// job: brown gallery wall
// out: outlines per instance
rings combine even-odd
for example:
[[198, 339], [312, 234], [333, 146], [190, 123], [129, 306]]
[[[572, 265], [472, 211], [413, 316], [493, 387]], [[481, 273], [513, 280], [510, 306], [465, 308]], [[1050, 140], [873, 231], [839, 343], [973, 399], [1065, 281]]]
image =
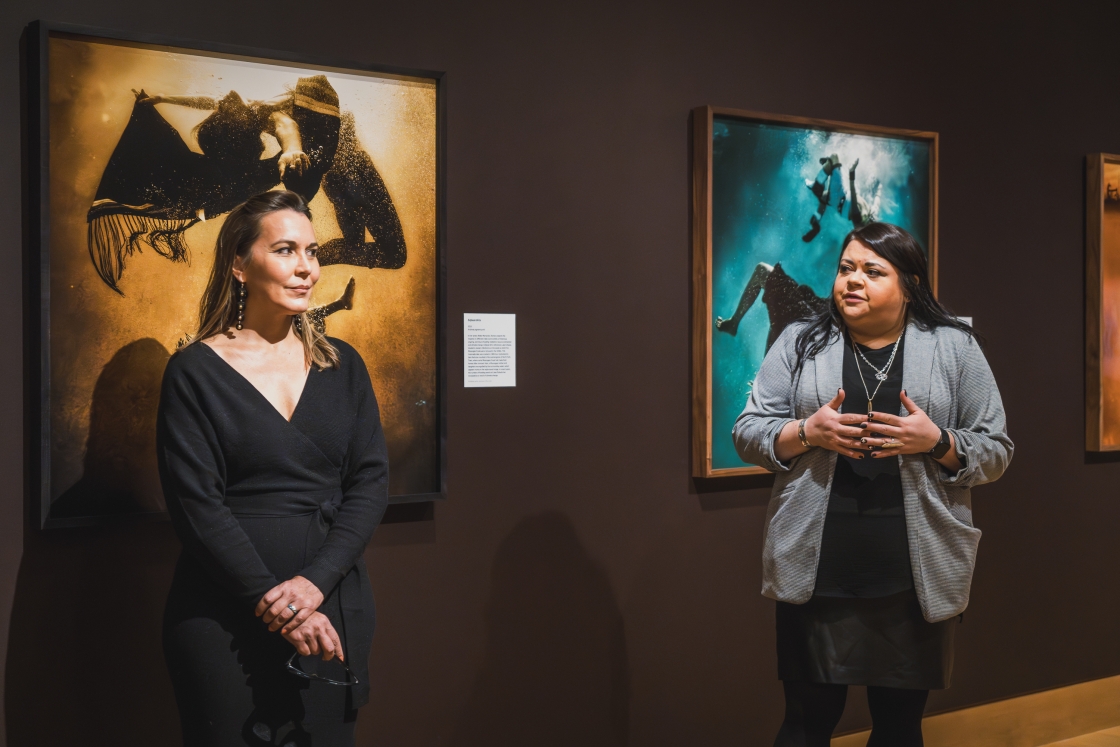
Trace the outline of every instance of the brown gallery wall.
[[[975, 493], [976, 520], [984, 532], [971, 606], [960, 631], [954, 687], [931, 698], [935, 711], [1119, 673], [1120, 461], [1088, 459], [1083, 449], [1083, 156], [1090, 151], [1120, 152], [1120, 67], [1112, 34], [1120, 27], [1120, 5], [883, 2], [384, 2], [259, 3], [207, 0], [172, 6], [148, 0], [27, 0], [0, 3], [0, 221], [10, 237], [0, 244], [8, 291], [0, 299], [11, 340], [0, 362], [0, 474], [0, 630], [7, 745], [175, 745], [178, 723], [160, 653], [158, 622], [177, 547], [169, 525], [40, 533], [27, 528], [21, 496], [20, 298], [19, 41], [24, 25], [37, 18], [448, 72], [447, 253], [449, 500], [435, 506], [433, 520], [383, 526], [368, 553], [381, 616], [373, 656], [374, 697], [359, 721], [360, 743], [406, 747], [492, 745], [765, 745], [771, 741], [782, 711], [773, 650], [773, 604], [758, 594], [766, 490], [734, 483], [697, 484], [689, 476], [689, 110], [709, 104], [941, 132], [941, 296], [957, 313], [974, 316], [1006, 400], [1018, 453], [1006, 478]], [[464, 390], [457, 321], [465, 311], [518, 313], [520, 361], [516, 389]], [[868, 722], [861, 693], [854, 695], [844, 728]]]

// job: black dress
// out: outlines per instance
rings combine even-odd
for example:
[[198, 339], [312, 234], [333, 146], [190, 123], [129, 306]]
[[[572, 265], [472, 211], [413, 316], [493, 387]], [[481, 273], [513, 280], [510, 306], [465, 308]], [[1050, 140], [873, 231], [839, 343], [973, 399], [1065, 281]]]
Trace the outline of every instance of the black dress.
[[[362, 554], [387, 505], [387, 458], [378, 408], [364, 361], [348, 344], [332, 339], [342, 358], [339, 369], [312, 370], [289, 423], [260, 392], [206, 344], [193, 344], [172, 356], [164, 376], [157, 426], [157, 446], [161, 481], [174, 527], [183, 545], [164, 614], [164, 652], [178, 704], [185, 747], [213, 747], [254, 745], [337, 746], [352, 744], [356, 709], [369, 699], [368, 663], [374, 626], [374, 601]], [[255, 604], [274, 586], [297, 575], [307, 578], [326, 595], [320, 610], [336, 628], [358, 684], [347, 687], [309, 681], [285, 671], [293, 647], [254, 615]], [[304, 656], [303, 667], [333, 679], [346, 680], [340, 664]]]
[[[777, 603], [779, 675], [782, 680], [918, 689], [939, 689], [949, 686], [956, 619], [935, 623], [924, 621], [914, 587], [906, 528], [901, 478], [898, 458], [858, 459], [838, 455], [822, 537], [814, 596], [804, 605]], [[896, 356], [881, 386], [872, 367], [860, 358], [866, 393], [850, 340], [846, 340], [843, 374], [845, 397], [842, 412], [867, 413], [867, 393], [873, 393], [875, 410], [896, 413], [900, 406], [904, 339], [899, 342]], [[860, 346], [863, 356], [880, 370], [885, 369], [895, 346], [873, 350]]]

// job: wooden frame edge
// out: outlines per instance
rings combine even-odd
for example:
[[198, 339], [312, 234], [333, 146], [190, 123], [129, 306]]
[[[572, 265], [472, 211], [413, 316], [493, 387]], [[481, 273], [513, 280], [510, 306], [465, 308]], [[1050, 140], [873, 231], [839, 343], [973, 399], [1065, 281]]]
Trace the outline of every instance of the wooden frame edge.
[[692, 231], [692, 446], [691, 477], [704, 479], [766, 474], [771, 472], [757, 465], [712, 470], [711, 461], [712, 446], [711, 437], [712, 418], [711, 361], [712, 330], [711, 325], [711, 212], [713, 107], [701, 106], [692, 111], [693, 138]]
[[1106, 445], [1102, 443], [1103, 417], [1103, 385], [1101, 370], [1103, 294], [1103, 263], [1104, 171], [1106, 163], [1120, 165], [1120, 155], [1105, 153], [1094, 153], [1086, 156], [1085, 295], [1085, 447], [1088, 452], [1108, 453], [1120, 451], [1120, 445]]
[[707, 328], [710, 315], [711, 213], [710, 197], [711, 181], [711, 142], [713, 118], [711, 107], [703, 106], [692, 110], [693, 149], [692, 178], [692, 284], [692, 310], [691, 343], [692, 350], [691, 473], [693, 477], [710, 477], [711, 459], [710, 426], [711, 384], [710, 332]]

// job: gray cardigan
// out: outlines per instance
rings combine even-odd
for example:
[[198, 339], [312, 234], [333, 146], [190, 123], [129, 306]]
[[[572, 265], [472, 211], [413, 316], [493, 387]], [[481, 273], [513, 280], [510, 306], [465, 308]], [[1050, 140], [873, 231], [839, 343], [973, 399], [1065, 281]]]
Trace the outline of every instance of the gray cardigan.
[[[1012, 458], [1014, 446], [1006, 433], [1005, 411], [992, 373], [977, 343], [962, 331], [947, 326], [924, 332], [912, 323], [907, 328], [903, 359], [903, 386], [909, 397], [937, 424], [953, 433], [963, 469], [953, 475], [927, 455], [899, 455], [909, 549], [916, 591], [925, 618], [932, 622], [951, 618], [966, 609], [981, 531], [973, 526], [970, 488], [1000, 478]], [[803, 323], [788, 326], [765, 357], [744, 410], [735, 423], [733, 437], [740, 457], [777, 473], [768, 508], [763, 551], [763, 595], [780, 601], [805, 604], [814, 591], [822, 533], [838, 453], [817, 447], [783, 464], [774, 455], [775, 440], [786, 423], [808, 417], [833, 398], [842, 384], [843, 338], [832, 341], [813, 359], [806, 362], [796, 380], [791, 374], [795, 357], [795, 343]], [[864, 393], [846, 392], [847, 398], [862, 402]], [[899, 402], [899, 415], [908, 414]]]

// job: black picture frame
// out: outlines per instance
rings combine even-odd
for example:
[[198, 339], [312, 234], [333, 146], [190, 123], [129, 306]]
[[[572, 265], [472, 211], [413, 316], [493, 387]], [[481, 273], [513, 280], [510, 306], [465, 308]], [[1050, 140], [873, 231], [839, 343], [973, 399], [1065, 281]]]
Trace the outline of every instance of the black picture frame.
[[54, 34], [160, 47], [267, 62], [432, 80], [435, 85], [435, 340], [438, 491], [390, 496], [390, 505], [427, 503], [447, 498], [446, 407], [446, 177], [447, 76], [445, 72], [332, 58], [328, 56], [233, 45], [39, 20], [27, 25], [23, 35], [22, 99], [23, 181], [23, 238], [24, 480], [29, 522], [41, 529], [95, 525], [128, 521], [166, 520], [166, 511], [51, 519], [51, 396], [50, 183], [49, 40]]

